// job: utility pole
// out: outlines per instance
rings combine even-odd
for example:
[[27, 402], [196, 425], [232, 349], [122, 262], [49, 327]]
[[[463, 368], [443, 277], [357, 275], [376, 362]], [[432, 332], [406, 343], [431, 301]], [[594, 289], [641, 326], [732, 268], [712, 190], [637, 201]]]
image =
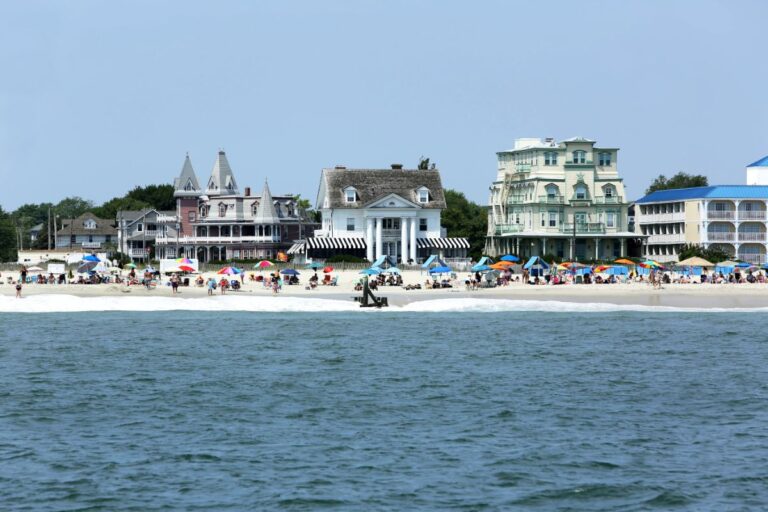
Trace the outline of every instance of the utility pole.
[[47, 231], [47, 235], [48, 249], [50, 252], [51, 248], [51, 209], [52, 208], [48, 207]]

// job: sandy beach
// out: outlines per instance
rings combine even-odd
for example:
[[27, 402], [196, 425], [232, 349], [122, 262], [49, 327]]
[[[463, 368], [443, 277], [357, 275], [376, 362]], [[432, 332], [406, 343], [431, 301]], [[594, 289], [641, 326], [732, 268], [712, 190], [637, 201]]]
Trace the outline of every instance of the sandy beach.
[[[660, 289], [654, 289], [645, 283], [536, 286], [513, 283], [507, 286], [469, 291], [464, 286], [464, 274], [460, 274], [454, 288], [407, 290], [401, 287], [388, 286], [380, 287], [374, 294], [388, 298], [390, 304], [400, 306], [418, 301], [446, 299], [494, 299], [548, 301], [690, 308], [749, 308], [768, 307], [768, 284], [669, 284]], [[155, 288], [148, 290], [141, 286], [128, 286], [121, 284], [78, 285], [74, 284], [56, 285], [26, 284], [23, 289], [23, 297], [58, 294], [82, 297], [97, 297], [101, 296], [203, 298], [208, 296], [206, 288], [193, 285], [179, 288], [179, 293], [175, 296], [165, 280]], [[302, 271], [300, 285], [284, 286], [277, 296], [259, 282], [253, 282], [246, 279], [240, 291], [226, 291], [227, 296], [249, 296], [272, 297], [277, 301], [282, 297], [300, 297], [351, 302], [360, 292], [354, 291], [354, 284], [361, 276], [355, 271], [333, 272], [338, 278], [338, 286], [320, 285], [312, 290], [306, 288], [311, 272]], [[425, 284], [428, 275], [417, 271], [404, 271], [404, 284]], [[3, 282], [0, 286], [0, 296], [15, 296], [15, 287], [5, 281], [5, 272]], [[207, 272], [203, 277], [222, 277]], [[216, 290], [215, 295], [220, 297], [220, 291]]]

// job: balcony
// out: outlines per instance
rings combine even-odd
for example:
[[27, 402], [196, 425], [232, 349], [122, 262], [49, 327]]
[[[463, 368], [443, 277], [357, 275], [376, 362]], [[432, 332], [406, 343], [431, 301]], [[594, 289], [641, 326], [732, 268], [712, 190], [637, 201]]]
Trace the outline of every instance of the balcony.
[[128, 251], [128, 255], [133, 258], [144, 258], [148, 256], [149, 256], [150, 250], [147, 248], [130, 248]]
[[[575, 223], [575, 230], [576, 234], [602, 234], [606, 232], [606, 227], [604, 223], [583, 223]], [[574, 223], [563, 223], [560, 228], [561, 232], [569, 234], [574, 233]]]
[[667, 234], [652, 234], [648, 236], [647, 243], [650, 244], [666, 244], [685, 243], [685, 235], [682, 233], [669, 233]]
[[766, 221], [766, 211], [762, 210], [739, 210], [738, 215], [738, 219], [742, 221], [756, 220], [757, 221]]
[[765, 259], [765, 255], [758, 253], [742, 253], [739, 255], [739, 259], [754, 265], [760, 265], [764, 263]]
[[741, 242], [759, 242], [763, 243], [766, 242], [766, 232], [739, 232], [738, 235], [738, 240]]
[[522, 232], [524, 228], [524, 226], [520, 224], [500, 224], [496, 225], [495, 234], [498, 236]]
[[713, 241], [717, 242], [721, 241], [730, 242], [734, 241], [736, 237], [736, 232], [708, 232], [707, 237], [708, 241]]
[[517, 163], [519, 164], [515, 164], [515, 171], [518, 173], [527, 173], [531, 172], [532, 165], [528, 163]]
[[647, 224], [656, 223], [685, 222], [685, 212], [679, 212], [658, 213], [648, 214], [642, 214], [637, 217], [638, 223], [642, 225]]
[[594, 202], [598, 204], [623, 204], [624, 202], [622, 196], [594, 196]]
[[576, 202], [577, 203], [587, 203], [592, 201], [592, 197], [588, 195], [587, 195], [583, 197], [578, 197], [574, 195], [574, 196], [571, 197], [569, 201], [572, 203]]
[[591, 160], [587, 160], [582, 162], [575, 162], [572, 160], [566, 160], [565, 162], [565, 166], [570, 167], [582, 167], [593, 166], [594, 164], [595, 163]]
[[707, 213], [707, 218], [711, 220], [734, 220], [735, 216], [735, 210], [709, 210]]
[[253, 243], [276, 243], [281, 241], [280, 235], [271, 235], [267, 236], [237, 236], [233, 237], [225, 236], [195, 236], [173, 237], [157, 237], [156, 244], [177, 244], [194, 245], [217, 244], [221, 244], [225, 245], [230, 244]]
[[521, 204], [525, 202], [525, 196], [523, 195], [513, 195], [508, 198], [508, 204]]
[[545, 195], [538, 197], [538, 202], [548, 204], [564, 204], [565, 200], [564, 196], [560, 195]]

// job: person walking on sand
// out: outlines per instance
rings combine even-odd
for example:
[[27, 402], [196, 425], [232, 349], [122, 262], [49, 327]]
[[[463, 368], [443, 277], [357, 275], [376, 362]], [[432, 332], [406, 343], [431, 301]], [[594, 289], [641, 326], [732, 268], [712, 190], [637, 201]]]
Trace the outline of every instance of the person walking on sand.
[[207, 290], [209, 296], [212, 296], [216, 287], [216, 280], [212, 277], [208, 279]]

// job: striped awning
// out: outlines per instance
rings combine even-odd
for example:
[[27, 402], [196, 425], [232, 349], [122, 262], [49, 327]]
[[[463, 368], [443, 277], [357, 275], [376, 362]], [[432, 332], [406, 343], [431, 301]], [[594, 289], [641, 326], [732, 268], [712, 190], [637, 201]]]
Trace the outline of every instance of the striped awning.
[[305, 252], [305, 241], [301, 241], [294, 244], [287, 250], [287, 254], [296, 254]]
[[325, 237], [313, 237], [306, 240], [308, 249], [366, 249], [366, 244], [364, 238], [347, 238]]
[[444, 249], [470, 248], [470, 244], [466, 238], [419, 238], [417, 241], [417, 247], [427, 249], [431, 248]]

